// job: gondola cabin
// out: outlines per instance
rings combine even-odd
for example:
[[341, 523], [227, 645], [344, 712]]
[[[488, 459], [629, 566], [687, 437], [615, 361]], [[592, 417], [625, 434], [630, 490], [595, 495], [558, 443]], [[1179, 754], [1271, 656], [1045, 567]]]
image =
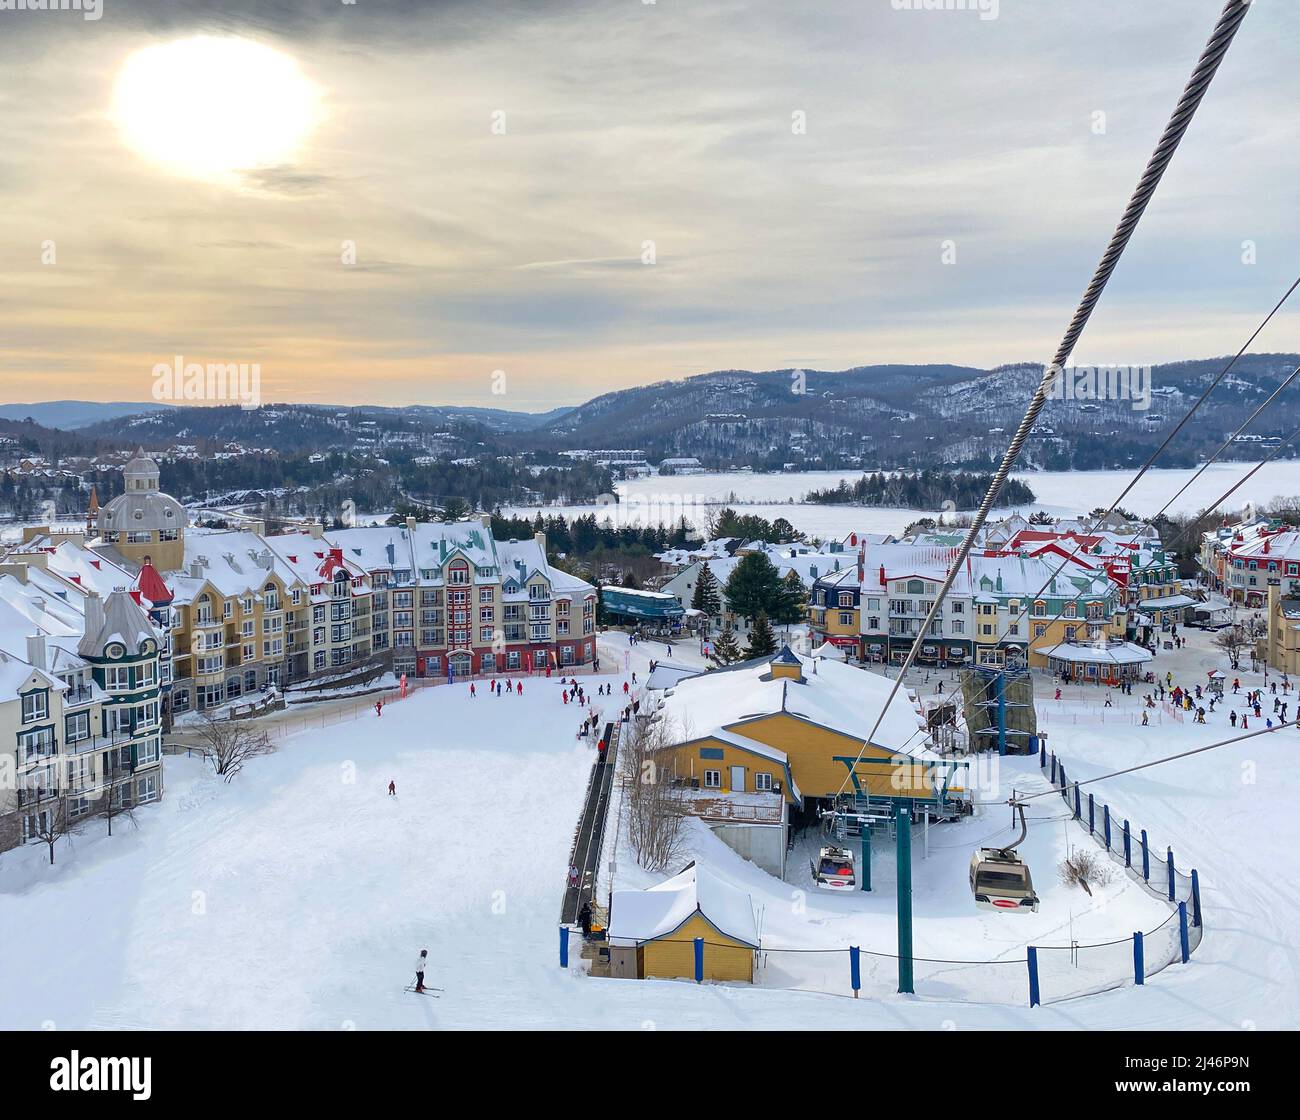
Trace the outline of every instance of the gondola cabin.
[[818, 860], [812, 863], [812, 872], [815, 884], [822, 889], [840, 891], [852, 890], [857, 886], [852, 855], [848, 850], [836, 847], [825, 847], [820, 850]]
[[970, 866], [970, 886], [977, 908], [1006, 912], [1038, 912], [1039, 899], [1034, 891], [1028, 866], [1011, 851], [1000, 849], [980, 849], [973, 855]]

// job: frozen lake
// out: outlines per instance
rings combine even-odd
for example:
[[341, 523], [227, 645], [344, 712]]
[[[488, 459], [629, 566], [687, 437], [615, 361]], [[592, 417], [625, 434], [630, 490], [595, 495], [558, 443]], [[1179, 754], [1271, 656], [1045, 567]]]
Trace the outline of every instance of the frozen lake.
[[[784, 517], [806, 534], [824, 537], [841, 536], [852, 531], [898, 533], [921, 516], [938, 516], [938, 510], [813, 505], [801, 501], [808, 492], [858, 479], [862, 470], [797, 473], [757, 474], [738, 472], [645, 478], [617, 484], [621, 506], [591, 504], [540, 507], [544, 515], [562, 514], [568, 518], [592, 513], [631, 524], [674, 524], [683, 514], [692, 525], [700, 525], [707, 513], [728, 506], [769, 519]], [[1056, 516], [1073, 517], [1113, 502], [1128, 484], [1134, 471], [1111, 470], [1087, 472], [1044, 472], [1012, 475], [1030, 486], [1038, 500], [1018, 511], [1043, 510]], [[1220, 506], [1225, 511], [1240, 511], [1246, 503], [1264, 504], [1277, 497], [1300, 494], [1300, 463], [1276, 460], [1266, 465]], [[1222, 463], [1211, 466], [1169, 509], [1174, 513], [1192, 513], [1211, 505], [1252, 469], [1253, 463]], [[1151, 470], [1120, 505], [1148, 518], [1158, 512], [1196, 473], [1194, 469]], [[517, 506], [504, 512], [533, 517], [539, 506]]]

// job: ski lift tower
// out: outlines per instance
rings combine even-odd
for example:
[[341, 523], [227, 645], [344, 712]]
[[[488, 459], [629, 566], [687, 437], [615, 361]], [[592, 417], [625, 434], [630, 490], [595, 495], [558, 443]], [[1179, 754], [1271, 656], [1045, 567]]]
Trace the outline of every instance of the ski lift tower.
[[[1021, 754], [1029, 751], [1030, 741], [1036, 733], [1036, 722], [1033, 718], [1033, 687], [1028, 669], [985, 666], [976, 666], [971, 670], [981, 688], [980, 698], [973, 705], [984, 718], [974, 721], [981, 725], [971, 732], [973, 736], [996, 736], [999, 755], [1007, 755], [1008, 738], [1021, 738], [1025, 740]], [[1022, 694], [1028, 689], [1028, 702], [1011, 699], [1012, 691]], [[1022, 713], [1027, 709], [1030, 720], [1016, 719], [1017, 710]], [[1029, 729], [1019, 725], [1026, 722], [1030, 724]]]

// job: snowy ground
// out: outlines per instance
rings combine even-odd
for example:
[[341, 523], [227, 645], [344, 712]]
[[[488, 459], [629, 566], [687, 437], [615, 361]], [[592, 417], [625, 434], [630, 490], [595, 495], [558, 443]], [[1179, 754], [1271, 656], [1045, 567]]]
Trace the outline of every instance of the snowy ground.
[[[558, 912], [568, 854], [592, 755], [575, 741], [576, 712], [560, 702], [557, 681], [529, 680], [524, 696], [470, 697], [459, 685], [425, 689], [385, 708], [383, 718], [349, 721], [284, 739], [277, 754], [254, 762], [229, 786], [204, 774], [196, 760], [168, 756], [164, 803], [141, 811], [138, 832], [119, 821], [110, 840], [97, 822], [48, 868], [38, 845], [0, 856], [0, 1028], [632, 1028], [1238, 1028], [1300, 1027], [1296, 947], [1299, 826], [1287, 796], [1295, 731], [1105, 783], [1104, 795], [1204, 876], [1207, 934], [1191, 965], [1171, 967], [1146, 985], [1040, 1008], [929, 1001], [885, 993], [874, 999], [665, 981], [601, 981], [558, 969]], [[963, 873], [972, 843], [1004, 832], [997, 816], [931, 834], [932, 887], [918, 888], [918, 947], [951, 939], [939, 926], [945, 915], [972, 938], [966, 956], [984, 959], [1002, 950], [971, 915]], [[1221, 736], [1227, 726], [1062, 724], [1052, 738], [1076, 777]], [[806, 931], [785, 896], [765, 905], [764, 929], [772, 937], [870, 938], [883, 928], [891, 891], [888, 863], [879, 863], [880, 894], [862, 911], [849, 899], [818, 900], [826, 924]], [[431, 950], [431, 982], [448, 990], [439, 1000], [403, 993], [420, 947]], [[1047, 936], [1068, 940], [1069, 912], [1053, 903], [1038, 915]], [[1209, 647], [1162, 656], [1166, 666], [1199, 670]], [[639, 678], [662, 647], [647, 643], [626, 651]], [[1035, 852], [1061, 843], [1064, 824], [1036, 825]], [[603, 661], [621, 666], [625, 637], [602, 638]], [[1136, 895], [1113, 904], [1145, 908], [1150, 900]], [[1045, 798], [1046, 815], [1060, 816], [1060, 799]], [[774, 983], [779, 965], [769, 960], [763, 983]], [[674, 647], [674, 660], [693, 656], [685, 642]], [[1041, 890], [1053, 877], [1035, 868]], [[736, 859], [740, 874], [761, 875]]]

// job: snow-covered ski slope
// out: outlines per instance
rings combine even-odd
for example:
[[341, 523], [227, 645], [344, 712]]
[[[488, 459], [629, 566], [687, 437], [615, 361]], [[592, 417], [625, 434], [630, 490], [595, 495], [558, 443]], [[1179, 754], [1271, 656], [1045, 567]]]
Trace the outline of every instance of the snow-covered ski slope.
[[[524, 696], [470, 696], [463, 686], [428, 688], [374, 716], [294, 736], [227, 786], [205, 774], [197, 761], [169, 757], [166, 801], [141, 813], [137, 832], [119, 820], [110, 841], [97, 821], [48, 868], [39, 845], [0, 857], [0, 1028], [291, 1028], [324, 1029], [535, 1028], [1224, 1028], [1300, 1026], [1297, 1002], [1297, 831], [1290, 795], [1297, 732], [1105, 783], [1105, 797], [1204, 876], [1207, 934], [1191, 965], [1170, 968], [1145, 985], [1036, 1009], [886, 997], [874, 1000], [682, 982], [596, 980], [558, 968], [558, 911], [570, 844], [592, 755], [575, 741], [577, 711], [561, 703], [557, 681], [528, 680]], [[1053, 724], [1053, 745], [1077, 776], [1223, 735], [1219, 727], [1099, 728]], [[439, 1001], [408, 994], [410, 958], [424, 946], [431, 952], [429, 983], [447, 989]], [[630, 653], [637, 674], [662, 647], [647, 645]], [[968, 917], [969, 897], [951, 899], [953, 918]]]

